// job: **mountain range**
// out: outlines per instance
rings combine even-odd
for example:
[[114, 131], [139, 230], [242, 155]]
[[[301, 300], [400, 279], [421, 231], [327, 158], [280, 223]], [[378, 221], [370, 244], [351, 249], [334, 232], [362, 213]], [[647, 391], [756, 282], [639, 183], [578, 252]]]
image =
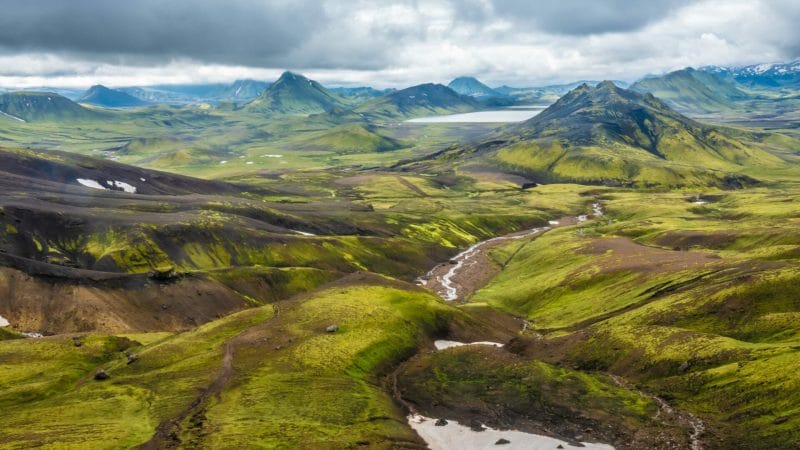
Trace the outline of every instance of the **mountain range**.
[[794, 88], [800, 87], [800, 59], [795, 61], [782, 63], [767, 63], [735, 67], [706, 66], [698, 69], [705, 72], [713, 73], [725, 78], [733, 80], [746, 86], [766, 88], [795, 87]]
[[735, 102], [752, 98], [749, 94], [745, 92], [734, 82], [724, 78], [715, 73], [700, 71], [691, 68], [687, 68], [663, 75], [645, 78], [631, 85], [630, 89], [640, 93], [650, 93], [662, 100], [677, 110], [692, 113], [704, 113], [730, 109], [734, 107]]
[[396, 91], [369, 101], [355, 108], [353, 112], [370, 117], [382, 119], [393, 119], [419, 117], [428, 115], [447, 114], [474, 111], [480, 107], [480, 103], [474, 98], [457, 93], [452, 89], [440, 84], [427, 83]]
[[585, 84], [574, 89], [536, 116], [524, 122], [507, 127], [490, 138], [478, 143], [457, 147], [435, 155], [433, 165], [456, 166], [466, 170], [491, 170], [491, 166], [507, 173], [522, 174], [538, 182], [573, 182], [615, 185], [665, 185], [669, 186], [710, 185], [725, 187], [740, 187], [755, 183], [755, 179], [739, 173], [746, 167], [780, 167], [785, 161], [765, 150], [757, 135], [736, 130], [702, 124], [675, 111], [654, 96], [620, 88], [608, 80], [593, 87]]

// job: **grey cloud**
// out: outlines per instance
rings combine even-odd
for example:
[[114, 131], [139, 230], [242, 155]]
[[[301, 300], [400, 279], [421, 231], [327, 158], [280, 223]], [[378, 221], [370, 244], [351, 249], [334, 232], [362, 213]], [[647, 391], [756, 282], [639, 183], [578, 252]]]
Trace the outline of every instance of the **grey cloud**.
[[325, 15], [318, 3], [311, 0], [278, 1], [246, 0], [211, 1], [207, 0], [130, 0], [118, 1], [96, 0], [0, 0], [0, 47], [7, 52], [37, 51], [70, 53], [126, 63], [177, 58], [190, 58], [207, 62], [261, 66], [273, 64], [305, 43], [314, 31], [325, 24]]
[[[584, 35], [611, 32], [623, 32], [637, 30], [652, 22], [662, 19], [676, 9], [691, 3], [697, 0], [650, 0], [642, 1], [620, 0], [596, 0], [592, 1], [580, 0], [535, 1], [525, 0], [492, 0], [491, 5], [494, 16], [509, 20], [521, 28], [531, 31], [538, 30], [553, 34], [576, 35]], [[475, 18], [479, 0], [455, 0], [465, 18]], [[485, 13], [480, 16], [485, 20], [492, 18], [490, 14]]]

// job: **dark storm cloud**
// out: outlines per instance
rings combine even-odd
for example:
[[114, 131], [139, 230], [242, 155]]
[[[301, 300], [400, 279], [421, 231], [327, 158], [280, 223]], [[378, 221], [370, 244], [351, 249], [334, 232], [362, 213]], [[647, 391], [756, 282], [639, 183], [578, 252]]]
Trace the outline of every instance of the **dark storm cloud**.
[[[577, 35], [632, 31], [665, 17], [676, 9], [693, 2], [693, 0], [596, 0], [592, 1], [578, 0], [535, 1], [525, 0], [494, 0], [489, 2], [491, 6], [490, 10], [497, 17], [505, 18], [528, 30], [538, 30], [554, 34]], [[475, 18], [476, 12], [480, 10], [478, 0], [460, 0], [460, 9], [466, 18]], [[487, 12], [481, 15], [485, 19], [491, 19], [491, 13]]]
[[184, 57], [214, 63], [266, 66], [280, 62], [282, 58], [301, 46], [316, 30], [325, 25], [325, 16], [318, 2], [310, 0], [275, 1], [253, 0], [228, 0], [224, 1], [184, 0], [0, 0], [0, 47], [7, 52], [37, 51], [70, 53], [114, 61], [133, 61], [160, 60]]

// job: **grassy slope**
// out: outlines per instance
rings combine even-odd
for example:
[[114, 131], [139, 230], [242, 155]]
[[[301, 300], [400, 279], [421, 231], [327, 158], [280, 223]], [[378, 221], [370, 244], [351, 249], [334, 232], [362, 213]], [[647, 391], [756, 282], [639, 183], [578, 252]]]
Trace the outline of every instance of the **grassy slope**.
[[[181, 435], [185, 441], [211, 448], [231, 448], [246, 443], [270, 447], [315, 446], [340, 447], [366, 440], [388, 448], [393, 439], [414, 441], [414, 435], [402, 424], [402, 414], [376, 383], [378, 374], [418, 346], [421, 340], [444, 324], [446, 316], [455, 313], [429, 294], [370, 284], [338, 287], [319, 292], [293, 304], [282, 304], [270, 327], [256, 327], [273, 317], [273, 306], [251, 309], [202, 326], [193, 331], [172, 336], [131, 336], [150, 344], [129, 348], [141, 358], [128, 366], [119, 350], [129, 345], [127, 340], [111, 337], [91, 336], [83, 338], [84, 346], [76, 347], [68, 336], [35, 341], [5, 341], [0, 344], [3, 384], [16, 386], [0, 396], [3, 408], [0, 427], [8, 431], [0, 437], [0, 446], [46, 445], [61, 448], [126, 448], [148, 440], [159, 423], [178, 414], [196, 398], [199, 389], [208, 385], [218, 372], [225, 343], [249, 328], [253, 334], [234, 356], [234, 376], [218, 400], [212, 400], [206, 412], [207, 422], [199, 430], [197, 424], [184, 424]], [[84, 381], [101, 364], [113, 377], [106, 382]], [[341, 329], [335, 334], [324, 333], [324, 326], [337, 322]]]
[[[610, 220], [549, 233], [518, 250], [501, 275], [472, 298], [527, 317], [537, 330], [548, 333], [547, 346], [536, 342], [530, 356], [569, 362], [582, 369], [606, 370], [640, 381], [649, 389], [704, 417], [719, 433], [708, 437], [715, 446], [741, 448], [784, 447], [796, 443], [797, 410], [796, 379], [798, 326], [795, 318], [800, 314], [796, 288], [800, 276], [793, 264], [797, 257], [795, 189], [753, 190], [708, 197], [708, 205], [693, 205], [694, 193], [606, 193]], [[495, 253], [498, 261], [507, 261], [511, 248]], [[624, 246], [605, 245], [609, 242], [626, 242]]]

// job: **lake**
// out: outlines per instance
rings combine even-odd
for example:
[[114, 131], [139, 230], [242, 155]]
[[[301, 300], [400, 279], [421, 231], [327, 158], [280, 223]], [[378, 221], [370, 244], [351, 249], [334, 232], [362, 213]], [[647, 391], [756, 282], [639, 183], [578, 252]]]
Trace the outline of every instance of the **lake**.
[[413, 123], [506, 123], [521, 122], [531, 118], [541, 112], [545, 108], [533, 108], [529, 109], [509, 108], [510, 109], [479, 111], [475, 112], [424, 117], [407, 120], [406, 122]]

